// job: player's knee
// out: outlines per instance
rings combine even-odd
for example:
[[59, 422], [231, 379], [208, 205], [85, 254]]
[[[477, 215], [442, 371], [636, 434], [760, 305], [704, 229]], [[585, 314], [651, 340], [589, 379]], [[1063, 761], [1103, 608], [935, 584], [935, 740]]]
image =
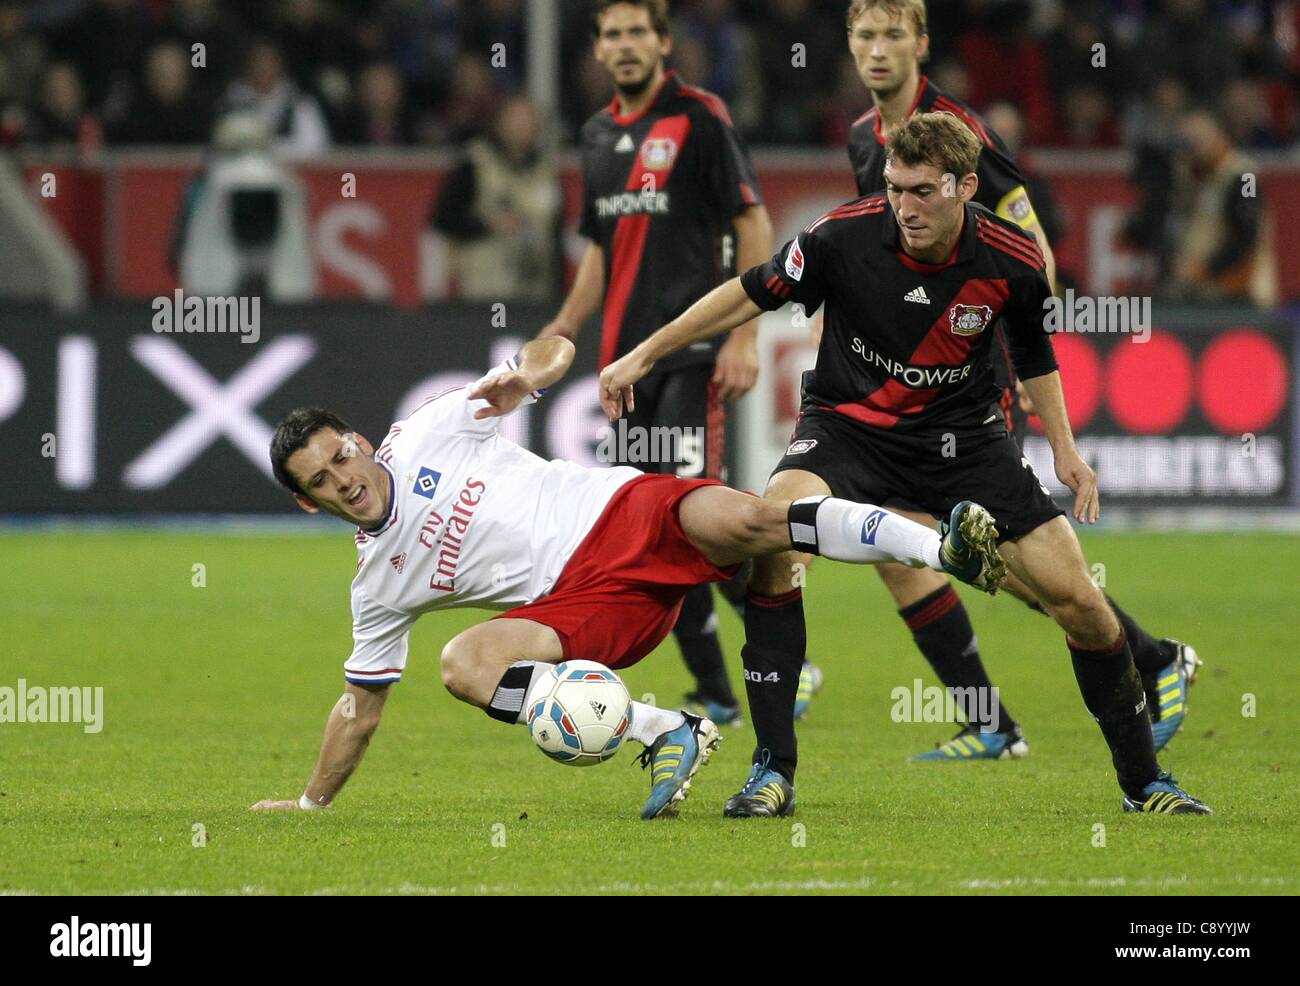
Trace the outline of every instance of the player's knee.
[[771, 502], [757, 497], [746, 497], [734, 514], [735, 535], [746, 544], [755, 544], [765, 540], [767, 535], [774, 531], [782, 531], [785, 520], [785, 509]]
[[475, 663], [475, 646], [462, 634], [451, 639], [442, 649], [440, 663], [442, 684], [452, 695], [461, 698], [467, 693], [472, 669]]
[[1098, 631], [1107, 621], [1110, 611], [1102, 593], [1085, 575], [1044, 596], [1041, 601], [1063, 627], [1069, 631], [1081, 633]]

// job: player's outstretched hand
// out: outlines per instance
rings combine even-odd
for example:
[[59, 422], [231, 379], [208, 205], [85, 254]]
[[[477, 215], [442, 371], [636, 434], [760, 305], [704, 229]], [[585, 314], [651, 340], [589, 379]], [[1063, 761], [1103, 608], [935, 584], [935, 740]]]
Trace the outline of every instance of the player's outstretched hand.
[[519, 405], [534, 389], [527, 377], [519, 371], [504, 370], [486, 375], [472, 385], [467, 394], [468, 398], [486, 400], [491, 407], [479, 409], [473, 414], [476, 420], [505, 415], [516, 409]]
[[718, 352], [712, 381], [718, 388], [719, 397], [730, 402], [741, 398], [752, 389], [757, 380], [759, 363], [756, 340], [752, 333], [744, 334], [732, 332]]
[[292, 800], [262, 800], [251, 806], [249, 810], [256, 811], [293, 810], [302, 810], [297, 798]]
[[629, 412], [635, 409], [633, 384], [645, 376], [653, 366], [653, 363], [645, 364], [634, 351], [608, 365], [601, 373], [599, 381], [599, 397], [601, 405], [609, 420], [616, 421], [623, 415], [625, 409]]
[[1056, 457], [1056, 469], [1058, 477], [1064, 485], [1076, 494], [1072, 512], [1075, 519], [1080, 522], [1095, 523], [1099, 515], [1099, 494], [1095, 472], [1078, 454], [1076, 450]]

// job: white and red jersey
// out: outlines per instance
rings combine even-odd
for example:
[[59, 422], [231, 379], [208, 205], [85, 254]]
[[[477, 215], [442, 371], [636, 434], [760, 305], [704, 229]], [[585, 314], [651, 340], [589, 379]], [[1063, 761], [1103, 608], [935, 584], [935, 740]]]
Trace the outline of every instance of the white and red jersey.
[[499, 434], [500, 416], [475, 421], [474, 412], [488, 406], [486, 401], [468, 399], [464, 386], [428, 399], [405, 419], [394, 424], [374, 456], [391, 477], [393, 494], [386, 519], [374, 529], [357, 531], [358, 571], [351, 588], [354, 648], [344, 667], [347, 680], [356, 683], [389, 683], [399, 681], [407, 660], [409, 629], [422, 613], [455, 606], [505, 610], [536, 600], [551, 591], [566, 564], [618, 489], [643, 473], [633, 468], [590, 469], [564, 460], [546, 461]]

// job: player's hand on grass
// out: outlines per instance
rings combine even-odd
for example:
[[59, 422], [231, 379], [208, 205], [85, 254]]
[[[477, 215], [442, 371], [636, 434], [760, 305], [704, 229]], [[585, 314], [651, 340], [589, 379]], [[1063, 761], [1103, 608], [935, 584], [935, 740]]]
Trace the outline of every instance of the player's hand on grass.
[[606, 367], [600, 374], [599, 385], [599, 397], [603, 411], [611, 421], [618, 420], [625, 411], [633, 411], [635, 407], [633, 384], [645, 376], [653, 367], [653, 362], [644, 362], [635, 350]]
[[712, 382], [718, 386], [720, 398], [730, 401], [739, 399], [752, 389], [757, 381], [759, 361], [755, 334], [751, 332], [741, 332], [737, 330], [732, 332], [718, 352]]
[[1079, 455], [1074, 449], [1067, 453], [1056, 455], [1056, 469], [1058, 477], [1065, 486], [1076, 494], [1072, 514], [1078, 522], [1095, 523], [1099, 515], [1099, 494], [1095, 472]]
[[528, 378], [519, 371], [502, 371], [486, 375], [472, 385], [467, 395], [471, 399], [484, 399], [492, 406], [478, 410], [473, 414], [476, 420], [505, 415], [516, 409], [519, 405], [534, 389]]
[[264, 799], [251, 806], [249, 810], [256, 811], [295, 810], [302, 810], [298, 800], [274, 800]]

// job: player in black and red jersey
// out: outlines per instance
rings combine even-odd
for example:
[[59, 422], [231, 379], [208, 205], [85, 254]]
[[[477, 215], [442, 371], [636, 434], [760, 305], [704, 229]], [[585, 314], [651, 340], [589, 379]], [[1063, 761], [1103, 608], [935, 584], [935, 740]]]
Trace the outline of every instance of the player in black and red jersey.
[[[853, 0], [847, 11], [848, 44], [860, 77], [872, 96], [873, 106], [851, 126], [847, 147], [860, 196], [884, 191], [885, 143], [889, 134], [916, 113], [940, 111], [954, 114], [974, 132], [982, 146], [976, 169], [979, 182], [973, 201], [1031, 233], [1043, 255], [1048, 283], [1055, 284], [1052, 250], [1027, 192], [1023, 176], [1003, 141], [970, 106], [944, 92], [921, 71], [930, 51], [924, 0]], [[963, 695], [978, 694], [964, 689], [991, 687], [968, 614], [952, 586], [941, 575], [890, 564], [878, 570], [914, 640], [944, 685]], [[1111, 604], [1123, 624], [1147, 690], [1157, 750], [1171, 739], [1186, 715], [1186, 693], [1201, 663], [1193, 648], [1172, 639], [1156, 640], [1111, 599]], [[928, 762], [1023, 756], [1029, 749], [1018, 723], [1004, 705], [999, 709], [999, 732], [980, 735], [973, 723], [949, 741], [912, 759]], [[1015, 375], [1001, 324], [994, 327], [993, 367], [1006, 429], [1022, 442], [1027, 420], [1015, 393]], [[1031, 594], [1012, 577], [1007, 591], [1036, 607]], [[915, 510], [907, 515], [924, 520]]]
[[[773, 249], [771, 224], [761, 199], [750, 158], [721, 98], [685, 83], [663, 64], [671, 49], [665, 0], [595, 3], [594, 55], [610, 71], [617, 93], [610, 105], [590, 118], [582, 128], [583, 204], [579, 232], [589, 240], [570, 293], [557, 316], [540, 334], [576, 338], [581, 325], [603, 305], [599, 365], [603, 368], [737, 271], [760, 263]], [[610, 443], [611, 462], [691, 478], [723, 478], [725, 401], [740, 397], [754, 386], [758, 367], [754, 323], [739, 328], [728, 340], [705, 340], [665, 362], [643, 384], [638, 408]], [[697, 684], [687, 703], [692, 710], [721, 724], [739, 721], [739, 706], [726, 675], [709, 586], [699, 586], [687, 596], [674, 634]], [[723, 592], [743, 607], [743, 579]]]
[[[792, 711], [806, 632], [797, 578], [817, 544], [807, 528], [826, 496], [912, 503], [937, 517], [966, 497], [984, 504], [997, 520], [1001, 552], [1013, 572], [1065, 632], [1080, 692], [1108, 743], [1128, 812], [1207, 813], [1210, 809], [1181, 789], [1157, 764], [1143, 686], [1123, 626], [1093, 581], [1073, 530], [1005, 429], [990, 364], [994, 320], [1004, 318], [1012, 361], [1043, 422], [1060, 480], [1074, 492], [1073, 516], [1092, 523], [1100, 513], [1095, 474], [1075, 449], [1043, 311], [1051, 293], [1042, 252], [1031, 235], [974, 202], [981, 142], [951, 113], [915, 114], [887, 138], [884, 193], [859, 198], [819, 218], [769, 260], [714, 290], [601, 374], [601, 402], [612, 418], [635, 400], [632, 386], [666, 356], [791, 301], [826, 311], [816, 367], [805, 376], [803, 408], [790, 446], [764, 494], [791, 499], [792, 552], [756, 562], [746, 609], [745, 677], [758, 744], [749, 780], [724, 809], [729, 816], [784, 815], [793, 810], [797, 752]], [[875, 531], [864, 523], [860, 538], [868, 544]]]

